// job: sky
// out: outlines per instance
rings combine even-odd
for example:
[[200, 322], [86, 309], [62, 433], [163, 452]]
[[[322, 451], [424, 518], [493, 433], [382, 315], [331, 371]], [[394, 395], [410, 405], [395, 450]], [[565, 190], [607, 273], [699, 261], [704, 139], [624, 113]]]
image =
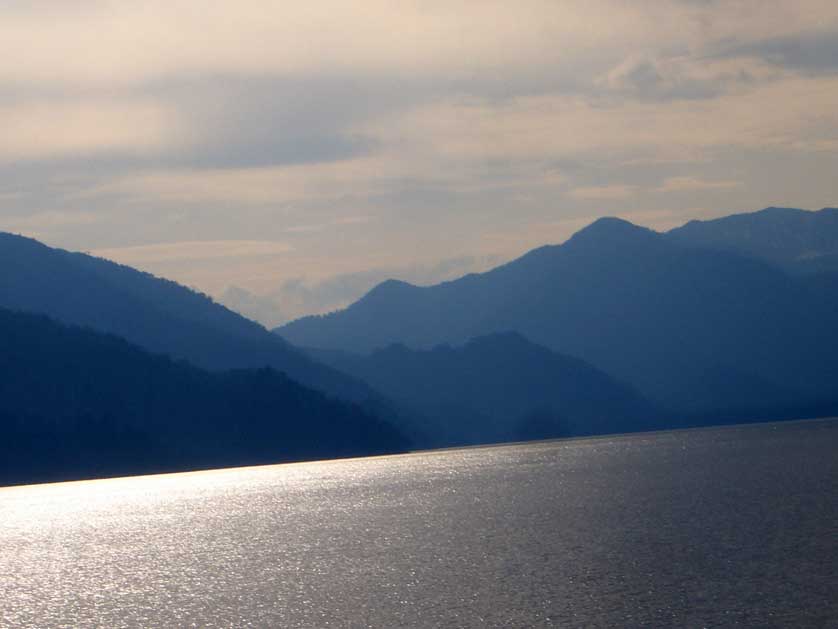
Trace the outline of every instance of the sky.
[[342, 307], [388, 276], [426, 284], [489, 268], [541, 244], [558, 243], [599, 216], [619, 216], [660, 231], [695, 220], [779, 205], [812, 209], [838, 205], [838, 6], [834, 0], [624, 0], [412, 1], [354, 0], [207, 2], [203, 0], [7, 0], [0, 4], [0, 230], [21, 233], [63, 248], [85, 251], [177, 280], [268, 324]]

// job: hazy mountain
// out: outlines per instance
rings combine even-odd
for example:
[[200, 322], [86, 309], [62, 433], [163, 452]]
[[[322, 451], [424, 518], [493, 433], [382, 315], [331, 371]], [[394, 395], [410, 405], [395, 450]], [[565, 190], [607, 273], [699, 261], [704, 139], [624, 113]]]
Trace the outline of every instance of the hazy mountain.
[[762, 261], [734, 253], [681, 244], [674, 239], [614, 218], [598, 220], [561, 245], [542, 247], [492, 271], [429, 287], [417, 287], [397, 281], [384, 282], [345, 310], [330, 315], [300, 319], [278, 329], [281, 334], [297, 345], [365, 353], [397, 342], [422, 350], [442, 343], [459, 344], [472, 337], [513, 329], [537, 344], [578, 357], [639, 390], [658, 404], [683, 411], [764, 411], [834, 396], [838, 377], [838, 302], [823, 295], [829, 284], [795, 278]]
[[[414, 422], [408, 428], [428, 445], [470, 444], [538, 437], [553, 437], [630, 431], [657, 426], [657, 411], [637, 393], [581, 360], [562, 355], [531, 343], [517, 333], [503, 333], [473, 339], [461, 347], [439, 346], [428, 351], [413, 351], [402, 345], [393, 345], [366, 356], [336, 351], [315, 351], [314, 356], [332, 366], [363, 379], [413, 414]], [[536, 435], [532, 422], [535, 415], [542, 420]]]
[[408, 441], [393, 427], [369, 415], [354, 405], [335, 400], [301, 386], [272, 369], [209, 372], [145, 351], [117, 337], [85, 329], [63, 326], [44, 316], [0, 310], [0, 484], [261, 463], [403, 451]]
[[780, 266], [794, 272], [838, 271], [838, 208], [826, 208], [816, 212], [787, 208], [768, 208], [757, 212], [734, 215], [718, 219], [705, 221], [691, 221], [682, 227], [671, 230], [667, 235], [668, 239], [678, 243], [711, 248], [745, 254]]
[[50, 248], [34, 240], [0, 232], [0, 307], [43, 313], [65, 323], [86, 326], [123, 337], [149, 350], [185, 359], [201, 367], [212, 370], [269, 366], [286, 373], [292, 378], [304, 384], [350, 400], [361, 401], [374, 395], [366, 385], [315, 362], [259, 325], [214, 302], [208, 297], [177, 284], [128, 267], [86, 255]]

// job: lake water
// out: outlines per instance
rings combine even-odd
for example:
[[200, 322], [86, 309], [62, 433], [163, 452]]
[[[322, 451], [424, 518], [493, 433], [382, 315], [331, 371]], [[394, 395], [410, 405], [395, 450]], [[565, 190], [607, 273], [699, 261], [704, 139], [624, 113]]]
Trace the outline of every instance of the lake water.
[[838, 626], [838, 421], [811, 421], [446, 451], [374, 458], [0, 489], [0, 626], [5, 627], [306, 627], [757, 626]]

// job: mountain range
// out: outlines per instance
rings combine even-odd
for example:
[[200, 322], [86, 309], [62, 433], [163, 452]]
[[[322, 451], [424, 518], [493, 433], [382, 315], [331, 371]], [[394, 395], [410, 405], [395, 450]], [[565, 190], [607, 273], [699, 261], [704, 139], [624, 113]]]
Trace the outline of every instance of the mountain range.
[[20, 482], [401, 451], [410, 448], [598, 434], [717, 423], [838, 414], [838, 248], [837, 209], [812, 212], [773, 207], [759, 212], [688, 224], [664, 234], [614, 218], [599, 219], [560, 245], [546, 245], [493, 270], [424, 288], [393, 280], [382, 283], [343, 311], [300, 319], [272, 332], [184, 286], [106, 260], [52, 248], [22, 236], [0, 234], [0, 483]]
[[84, 326], [120, 336], [150, 351], [186, 360], [202, 368], [218, 370], [268, 366], [283, 372], [303, 384], [349, 401], [362, 402], [376, 396], [365, 383], [316, 362], [261, 326], [216, 303], [207, 296], [170, 281], [99, 258], [48, 247], [32, 239], [0, 232], [0, 266], [4, 271], [0, 278], [0, 308], [42, 313], [66, 324]]
[[271, 368], [211, 372], [143, 350], [116, 336], [59, 324], [42, 315], [0, 310], [0, 485], [286, 461], [388, 453], [405, 450], [410, 443], [399, 431], [356, 407], [302, 386]]
[[[440, 344], [460, 345], [474, 337], [512, 330], [549, 349], [581, 359], [635, 389], [669, 413], [756, 415], [838, 399], [838, 303], [835, 274], [803, 264], [811, 273], [790, 273], [787, 267], [798, 261], [835, 255], [835, 209], [816, 212], [770, 209], [749, 215], [691, 224], [663, 235], [616, 218], [599, 219], [561, 245], [546, 245], [493, 270], [426, 288], [391, 280], [381, 284], [343, 311], [300, 319], [275, 330], [295, 345], [367, 354], [396, 342], [423, 351]], [[753, 244], [784, 233], [793, 245]]]
[[620, 432], [660, 426], [660, 416], [656, 409], [635, 391], [581, 360], [559, 354], [530, 342], [517, 333], [507, 332], [476, 338], [459, 347], [442, 345], [426, 351], [412, 350], [403, 345], [392, 345], [366, 356], [338, 351], [312, 350], [312, 356], [327, 364], [363, 379], [409, 413], [404, 424], [416, 443], [429, 447], [522, 440], [532, 436], [534, 416], [539, 418], [539, 438]]
[[668, 232], [667, 237], [673, 242], [742, 254], [774, 264], [792, 273], [800, 274], [838, 271], [838, 208], [827, 208], [814, 212], [790, 208], [768, 208], [762, 211], [746, 214], [738, 214], [708, 221], [695, 220]]

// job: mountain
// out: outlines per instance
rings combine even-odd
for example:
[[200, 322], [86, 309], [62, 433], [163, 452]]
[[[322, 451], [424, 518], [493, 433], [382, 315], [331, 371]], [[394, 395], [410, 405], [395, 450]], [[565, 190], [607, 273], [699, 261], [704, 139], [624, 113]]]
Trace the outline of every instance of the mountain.
[[[442, 345], [427, 351], [410, 350], [403, 345], [393, 345], [366, 356], [336, 351], [313, 351], [313, 356], [334, 367], [363, 379], [410, 412], [414, 421], [405, 427], [424, 446], [444, 446], [483, 443], [531, 438], [560, 437], [631, 431], [659, 426], [656, 410], [632, 389], [580, 360], [559, 354], [531, 343], [517, 333], [499, 333], [473, 339], [460, 347]], [[537, 415], [541, 422], [537, 430], [532, 421]]]
[[403, 434], [352, 404], [341, 402], [302, 386], [271, 368], [210, 372], [145, 351], [115, 336], [58, 324], [44, 316], [0, 309], [0, 485], [154, 472], [398, 452], [409, 447]]
[[838, 299], [823, 294], [831, 284], [793, 277], [771, 264], [734, 252], [682, 244], [675, 239], [612, 217], [594, 222], [561, 245], [544, 246], [488, 272], [429, 287], [418, 287], [395, 281], [384, 282], [342, 312], [296, 320], [277, 330], [295, 345], [366, 353], [397, 342], [421, 350], [445, 343], [457, 345], [473, 337], [512, 329], [539, 345], [580, 358], [616, 378], [630, 384], [655, 403], [678, 412], [756, 414], [835, 398], [838, 378]]
[[128, 267], [86, 255], [50, 248], [34, 240], [0, 232], [0, 307], [42, 313], [67, 324], [84, 326], [120, 336], [148, 350], [181, 358], [206, 369], [217, 370], [268, 366], [283, 372], [303, 384], [351, 401], [364, 401], [376, 396], [367, 385], [315, 362], [263, 327], [215, 303], [208, 297], [177, 284]]
[[704, 247], [744, 254], [779, 266], [791, 272], [810, 273], [821, 271], [838, 271], [838, 208], [827, 208], [814, 212], [788, 208], [768, 208], [757, 212], [734, 215], [718, 219], [705, 221], [692, 221], [667, 233], [668, 240], [681, 244]]

